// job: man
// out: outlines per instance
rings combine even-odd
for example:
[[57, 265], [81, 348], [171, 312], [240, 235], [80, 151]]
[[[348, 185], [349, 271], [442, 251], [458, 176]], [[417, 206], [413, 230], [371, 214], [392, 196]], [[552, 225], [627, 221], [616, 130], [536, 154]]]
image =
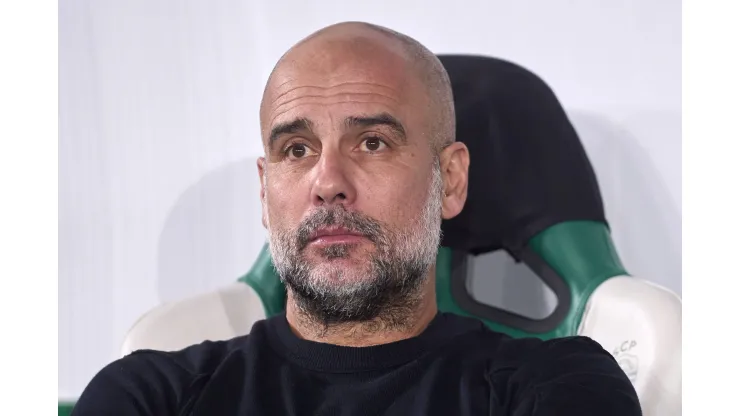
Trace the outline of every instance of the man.
[[442, 220], [458, 215], [466, 201], [469, 157], [465, 144], [455, 141], [455, 116], [449, 78], [436, 56], [414, 40], [385, 28], [354, 22], [330, 26], [301, 41], [281, 58], [267, 82], [260, 113], [265, 156], [258, 161], [264, 224], [268, 230], [273, 261], [288, 290], [286, 313], [257, 323], [249, 335], [222, 342], [207, 342], [176, 352], [138, 351], [105, 367], [91, 382], [77, 404], [74, 415], [517, 415], [640, 415], [640, 406], [633, 387], [611, 356], [592, 340], [574, 337], [544, 342], [534, 339], [515, 340], [487, 329], [477, 320], [437, 312], [434, 276]]

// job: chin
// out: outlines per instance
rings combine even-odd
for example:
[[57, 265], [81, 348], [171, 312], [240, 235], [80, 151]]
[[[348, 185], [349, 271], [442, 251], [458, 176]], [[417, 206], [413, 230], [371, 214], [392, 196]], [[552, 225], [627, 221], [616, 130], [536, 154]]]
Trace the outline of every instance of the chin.
[[340, 284], [343, 282], [358, 282], [372, 279], [372, 269], [369, 259], [357, 259], [349, 258], [320, 259], [312, 268], [311, 273], [317, 281], [329, 283], [330, 282]]
[[344, 244], [344, 243], [311, 246], [306, 250], [310, 260], [316, 264], [325, 263], [329, 264], [333, 263], [354, 262], [359, 264], [369, 262], [374, 250], [365, 244], [359, 243]]

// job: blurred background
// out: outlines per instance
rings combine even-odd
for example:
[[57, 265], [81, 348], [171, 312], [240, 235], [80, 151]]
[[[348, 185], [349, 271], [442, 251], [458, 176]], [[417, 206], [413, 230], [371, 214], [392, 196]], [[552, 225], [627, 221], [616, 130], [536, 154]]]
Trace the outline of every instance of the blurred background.
[[[681, 293], [681, 2], [664, 0], [474, 1], [441, 1], [379, 0], [371, 2], [275, 0], [68, 0], [59, 3], [59, 399], [76, 399], [96, 372], [119, 356], [122, 339], [137, 319], [156, 305], [211, 290], [236, 280], [250, 268], [267, 236], [261, 224], [256, 160], [262, 153], [258, 123], [258, 106], [266, 79], [280, 55], [300, 39], [323, 26], [346, 20], [360, 20], [383, 25], [414, 37], [435, 52], [483, 54], [510, 60], [535, 72], [555, 90], [578, 131], [597, 174], [617, 249], [629, 272]], [[555, 308], [551, 293], [529, 271], [500, 252], [477, 258], [467, 286], [478, 300], [534, 317], [548, 315], [538, 304]]]

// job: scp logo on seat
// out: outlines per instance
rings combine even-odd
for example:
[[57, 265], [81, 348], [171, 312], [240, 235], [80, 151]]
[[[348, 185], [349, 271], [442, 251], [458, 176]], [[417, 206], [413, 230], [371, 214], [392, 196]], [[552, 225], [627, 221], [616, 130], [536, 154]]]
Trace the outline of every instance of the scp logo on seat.
[[613, 354], [616, 358], [620, 353], [625, 353], [637, 346], [637, 342], [634, 340], [627, 340], [623, 342], [613, 350]]
[[639, 370], [639, 359], [633, 350], [637, 345], [636, 340], [627, 340], [616, 346], [612, 351], [612, 353], [619, 365], [633, 384], [636, 382]]

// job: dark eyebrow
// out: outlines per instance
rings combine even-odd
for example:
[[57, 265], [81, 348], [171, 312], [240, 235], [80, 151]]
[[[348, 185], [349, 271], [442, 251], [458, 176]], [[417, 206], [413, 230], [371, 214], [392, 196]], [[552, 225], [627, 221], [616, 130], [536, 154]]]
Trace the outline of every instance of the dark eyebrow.
[[406, 135], [405, 130], [401, 122], [389, 114], [387, 113], [379, 113], [379, 114], [367, 116], [352, 116], [345, 119], [345, 128], [362, 127], [370, 127], [380, 125], [384, 125], [389, 127], [397, 133], [404, 142], [406, 139]]
[[280, 123], [273, 127], [270, 133], [269, 140], [269, 146], [271, 149], [275, 141], [277, 141], [280, 136], [287, 134], [294, 134], [303, 131], [312, 131], [313, 123], [309, 120], [305, 118], [299, 118], [290, 122]]

